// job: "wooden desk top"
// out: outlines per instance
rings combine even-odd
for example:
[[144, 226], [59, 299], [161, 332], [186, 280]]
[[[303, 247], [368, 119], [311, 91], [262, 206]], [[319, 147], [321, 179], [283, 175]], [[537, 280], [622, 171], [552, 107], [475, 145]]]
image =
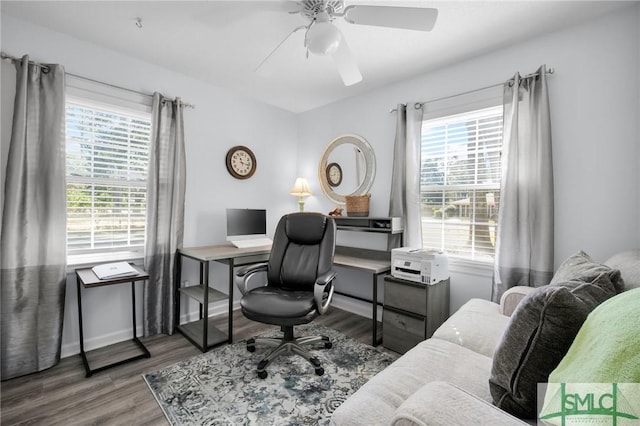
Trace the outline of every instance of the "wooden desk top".
[[[337, 266], [347, 267], [355, 269], [362, 270], [376, 274], [387, 272], [391, 271], [391, 253], [387, 251], [383, 251], [359, 248], [336, 246], [334, 262]], [[181, 255], [200, 261], [212, 261], [251, 256], [258, 255], [270, 255], [271, 245], [266, 246], [246, 248], [238, 248], [229, 243], [209, 246], [182, 248], [178, 250]]]
[[140, 281], [149, 279], [149, 274], [140, 267], [132, 264], [131, 266], [139, 273], [134, 275], [102, 280], [97, 277], [91, 268], [84, 268], [75, 270], [78, 278], [79, 278], [84, 287], [93, 287], [123, 283], [136, 281]]
[[243, 248], [238, 248], [230, 243], [221, 244], [208, 246], [182, 248], [177, 251], [184, 256], [192, 258], [199, 261], [211, 261], [228, 259], [254, 255], [269, 254], [271, 250], [271, 245], [257, 247]]
[[385, 251], [375, 250], [351, 247], [340, 246], [336, 246], [334, 261], [335, 265], [361, 270], [377, 274], [391, 271], [391, 252]]

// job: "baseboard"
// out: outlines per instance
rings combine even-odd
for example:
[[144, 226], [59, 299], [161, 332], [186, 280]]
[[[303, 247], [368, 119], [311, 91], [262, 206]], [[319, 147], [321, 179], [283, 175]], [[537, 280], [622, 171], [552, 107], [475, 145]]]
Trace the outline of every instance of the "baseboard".
[[[84, 340], [84, 347], [85, 351], [89, 351], [132, 339], [132, 329], [129, 328], [89, 338]], [[61, 358], [65, 358], [71, 356], [80, 354], [80, 344], [78, 339], [74, 341], [61, 345]], [[228, 310], [228, 301], [222, 303], [212, 304], [209, 308], [209, 317], [220, 315], [227, 314]], [[191, 312], [181, 315], [180, 320], [180, 324], [198, 319], [200, 311], [196, 310]], [[136, 333], [139, 337], [143, 335], [143, 329], [141, 325], [137, 327]], [[233, 310], [239, 309], [240, 306], [239, 301], [234, 301]]]
[[[372, 318], [372, 304], [342, 295], [334, 294], [332, 302], [332, 306], [366, 318]], [[131, 339], [133, 330], [129, 328], [90, 338], [84, 340], [85, 351], [97, 349]], [[61, 345], [61, 359], [79, 354], [80, 350], [79, 340], [78, 340]], [[214, 316], [227, 314], [228, 306], [227, 302], [212, 304], [209, 309], [209, 317]], [[199, 315], [199, 311], [195, 310], [180, 316], [180, 323], [190, 322], [196, 320]], [[378, 319], [382, 320], [382, 307], [378, 306]], [[239, 309], [240, 305], [239, 301], [235, 301], [233, 305], [233, 310]], [[137, 335], [142, 337], [142, 326], [137, 326]]]
[[[84, 339], [84, 350], [89, 351], [120, 342], [132, 339], [132, 328], [120, 330], [102, 335]], [[63, 344], [61, 348], [61, 358], [72, 356], [80, 353], [80, 345], [79, 340], [75, 340], [75, 341]], [[138, 326], [136, 332], [139, 337], [142, 333], [142, 326]]]

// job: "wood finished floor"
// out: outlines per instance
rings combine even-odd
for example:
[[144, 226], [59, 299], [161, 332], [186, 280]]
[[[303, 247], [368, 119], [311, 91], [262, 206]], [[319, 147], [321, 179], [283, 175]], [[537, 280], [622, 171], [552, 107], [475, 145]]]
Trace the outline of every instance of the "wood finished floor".
[[[143, 379], [142, 374], [154, 371], [184, 359], [202, 353], [180, 334], [176, 332], [173, 336], [161, 335], [141, 339], [151, 354], [151, 358], [138, 360], [97, 373], [87, 379], [79, 354], [65, 358], [57, 365], [42, 372], [1, 382], [0, 425], [168, 425], [165, 417]], [[346, 335], [367, 344], [371, 344], [371, 320], [333, 307], [325, 314], [314, 321], [340, 331]], [[239, 311], [234, 311], [234, 341], [245, 340], [271, 327], [247, 320]], [[89, 361], [92, 368], [103, 365], [104, 361], [113, 357], [126, 358], [130, 343], [126, 342], [90, 353]], [[217, 327], [226, 331], [226, 316], [218, 319]]]

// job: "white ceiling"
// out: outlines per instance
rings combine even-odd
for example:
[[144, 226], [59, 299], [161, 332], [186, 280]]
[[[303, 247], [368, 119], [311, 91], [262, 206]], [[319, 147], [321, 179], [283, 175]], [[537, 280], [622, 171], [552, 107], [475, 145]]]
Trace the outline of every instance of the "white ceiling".
[[[408, 1], [346, 0], [346, 4], [396, 5], [438, 8], [439, 16], [432, 32], [422, 32], [353, 25], [339, 18], [335, 21], [345, 36], [363, 75], [363, 82], [345, 88], [329, 57], [312, 56], [306, 59], [303, 44], [304, 31], [299, 31], [290, 37], [256, 74], [254, 69], [280, 41], [296, 27], [308, 23], [301, 15], [286, 13], [291, 6], [285, 1], [27, 1], [10, 1], [2, 0], [1, 12], [123, 53], [210, 83], [293, 112], [303, 112], [378, 87], [383, 86], [532, 37], [554, 31], [629, 4], [624, 1]], [[135, 26], [138, 16], [142, 21], [142, 29]], [[38, 58], [52, 61], [56, 58]], [[29, 52], [8, 52], [18, 54]]]

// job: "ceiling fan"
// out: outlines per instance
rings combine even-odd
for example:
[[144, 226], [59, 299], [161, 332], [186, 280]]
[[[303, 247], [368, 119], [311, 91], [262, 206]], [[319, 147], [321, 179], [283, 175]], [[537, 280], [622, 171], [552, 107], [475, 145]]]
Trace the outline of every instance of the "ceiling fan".
[[299, 13], [307, 19], [310, 23], [295, 28], [270, 52], [256, 68], [256, 71], [278, 50], [291, 35], [302, 29], [306, 30], [304, 42], [308, 54], [331, 56], [344, 83], [347, 87], [362, 81], [362, 76], [351, 51], [342, 33], [333, 22], [338, 17], [344, 18], [346, 22], [353, 24], [377, 26], [422, 31], [432, 31], [438, 14], [437, 9], [399, 6], [345, 5], [343, 0], [303, 0], [294, 2], [297, 9], [288, 12], [294, 14]]

